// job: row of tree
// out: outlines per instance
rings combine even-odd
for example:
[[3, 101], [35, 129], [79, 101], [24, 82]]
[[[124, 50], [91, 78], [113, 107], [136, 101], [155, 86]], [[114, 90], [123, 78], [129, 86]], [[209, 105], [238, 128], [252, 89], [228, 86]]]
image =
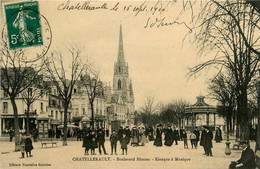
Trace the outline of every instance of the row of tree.
[[84, 87], [88, 97], [92, 112], [92, 126], [93, 128], [94, 114], [94, 108], [93, 106], [96, 96], [103, 94], [103, 85], [98, 76], [98, 73], [94, 71], [93, 64], [88, 60], [82, 60], [88, 57], [83, 55], [83, 51], [81, 49], [71, 46], [60, 52], [57, 51], [51, 52], [34, 62], [30, 62], [30, 57], [25, 55], [24, 49], [9, 50], [6, 36], [5, 36], [1, 42], [1, 88], [8, 96], [12, 105], [14, 116], [15, 147], [15, 151], [19, 150], [19, 128], [18, 111], [16, 101], [17, 97], [22, 97], [27, 106], [27, 133], [29, 133], [29, 121], [30, 105], [46, 92], [50, 93], [50, 88], [55, 88], [57, 92], [57, 95], [62, 102], [64, 113], [64, 129], [63, 146], [67, 146], [67, 120], [68, 110], [73, 94], [75, 94], [74, 89], [78, 84]]
[[177, 126], [177, 124], [179, 128], [181, 128], [182, 120], [184, 119], [185, 115], [185, 107], [188, 107], [190, 104], [186, 101], [181, 99], [177, 100], [172, 100], [171, 102], [164, 104], [157, 102], [153, 96], [147, 96], [145, 100], [144, 104], [139, 111], [136, 118], [137, 118], [137, 122], [142, 123], [146, 126], [155, 126], [160, 123], [165, 124]]

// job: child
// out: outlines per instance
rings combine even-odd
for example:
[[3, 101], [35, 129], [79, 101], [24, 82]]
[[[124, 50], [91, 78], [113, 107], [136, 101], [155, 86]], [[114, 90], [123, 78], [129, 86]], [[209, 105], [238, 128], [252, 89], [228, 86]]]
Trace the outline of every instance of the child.
[[110, 136], [111, 150], [111, 155], [113, 155], [113, 149], [115, 153], [116, 156], [117, 154], [117, 149], [116, 151], [117, 147], [117, 141], [118, 139], [115, 131], [113, 129], [111, 136]]
[[25, 144], [25, 136], [23, 132], [20, 136], [20, 141], [19, 145], [20, 143], [20, 147], [21, 155], [23, 155], [19, 158], [24, 158]]
[[127, 140], [126, 135], [127, 134], [123, 133], [123, 136], [120, 143], [121, 143], [122, 155], [124, 155], [124, 150], [127, 156], [127, 150], [128, 138]]
[[29, 135], [27, 135], [27, 137], [25, 139], [25, 148], [26, 156], [28, 157], [32, 157], [31, 152], [31, 151], [33, 148], [32, 141]]
[[90, 135], [91, 141], [91, 153], [92, 155], [96, 155], [95, 151], [95, 147], [96, 149], [98, 147], [97, 143], [97, 139], [96, 136], [95, 131], [92, 131]]
[[191, 145], [193, 150], [193, 145], [195, 148], [196, 149], [197, 148], [195, 144], [196, 140], [196, 136], [194, 132], [191, 132], [190, 137]]
[[184, 149], [188, 149], [187, 138], [187, 132], [186, 134], [185, 130], [182, 131], [182, 136], [184, 143]]

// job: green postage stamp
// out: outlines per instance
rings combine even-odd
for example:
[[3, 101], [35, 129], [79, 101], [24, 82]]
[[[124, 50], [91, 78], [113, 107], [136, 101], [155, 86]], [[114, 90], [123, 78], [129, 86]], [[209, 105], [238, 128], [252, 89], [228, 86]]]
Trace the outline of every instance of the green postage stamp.
[[8, 4], [4, 6], [6, 18], [6, 22], [8, 35], [9, 43], [9, 47], [11, 50], [14, 49], [29, 47], [43, 45], [42, 32], [41, 33], [40, 17], [38, 3], [37, 1], [32, 1], [30, 2], [25, 2], [12, 4]]

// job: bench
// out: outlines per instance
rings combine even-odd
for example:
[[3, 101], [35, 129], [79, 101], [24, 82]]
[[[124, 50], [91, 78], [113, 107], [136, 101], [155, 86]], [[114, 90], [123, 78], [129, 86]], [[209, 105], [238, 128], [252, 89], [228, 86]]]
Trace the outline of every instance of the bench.
[[238, 142], [234, 143], [233, 146], [233, 150], [238, 150], [240, 147], [241, 145], [239, 140]]
[[48, 139], [47, 138], [45, 139], [40, 139], [42, 145], [42, 149], [44, 144], [47, 149], [47, 144], [51, 144], [52, 145], [52, 149], [53, 147], [54, 143], [57, 148], [57, 142], [53, 141], [53, 139], [52, 138]]

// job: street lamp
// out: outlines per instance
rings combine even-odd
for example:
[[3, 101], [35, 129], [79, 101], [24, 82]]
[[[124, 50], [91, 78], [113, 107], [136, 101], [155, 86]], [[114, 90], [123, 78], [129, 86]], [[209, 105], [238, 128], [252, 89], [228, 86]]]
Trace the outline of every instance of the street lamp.
[[[230, 155], [231, 153], [230, 147], [229, 134], [229, 120], [228, 116], [229, 118], [229, 113], [226, 108], [227, 108], [225, 105], [226, 114], [227, 128], [227, 141], [224, 143], [226, 144], [225, 153], [226, 155]], [[228, 110], [230, 110], [229, 108]]]

